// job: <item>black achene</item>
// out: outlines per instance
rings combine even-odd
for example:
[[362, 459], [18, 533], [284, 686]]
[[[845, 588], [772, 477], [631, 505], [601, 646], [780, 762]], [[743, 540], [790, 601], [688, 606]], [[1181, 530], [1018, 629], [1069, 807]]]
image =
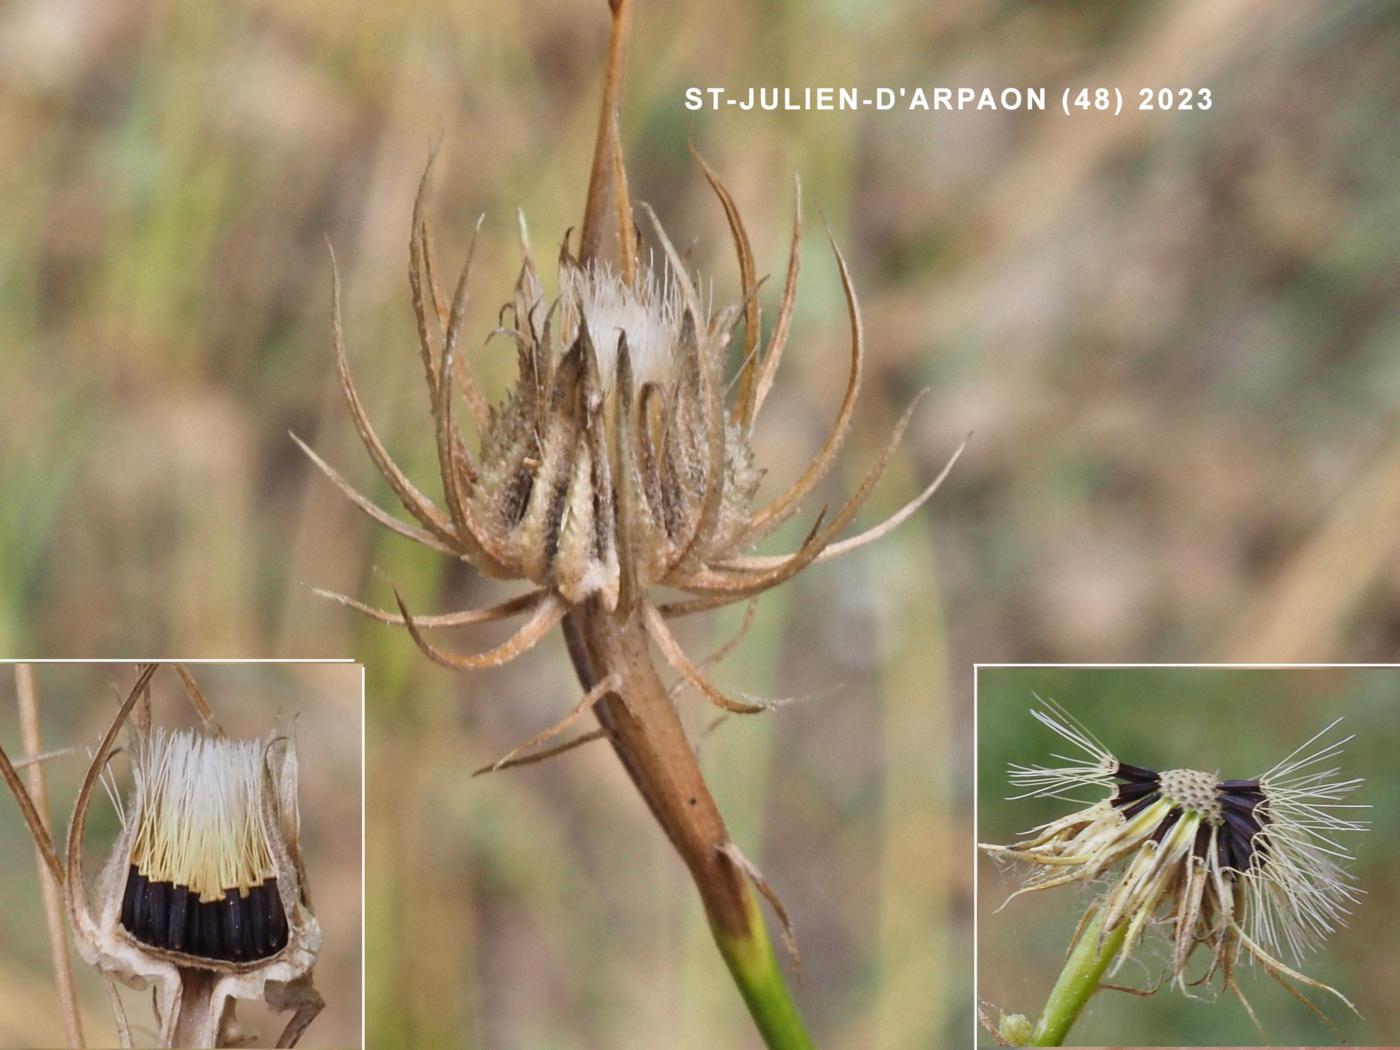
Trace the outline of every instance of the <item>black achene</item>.
[[149, 879], [134, 865], [130, 865], [123, 897], [120, 925], [142, 944], [205, 959], [238, 962], [254, 961], [274, 956], [286, 946], [288, 938], [287, 922], [276, 880], [272, 877], [242, 893], [238, 888], [225, 889], [221, 900], [201, 901], [199, 894], [184, 886]]

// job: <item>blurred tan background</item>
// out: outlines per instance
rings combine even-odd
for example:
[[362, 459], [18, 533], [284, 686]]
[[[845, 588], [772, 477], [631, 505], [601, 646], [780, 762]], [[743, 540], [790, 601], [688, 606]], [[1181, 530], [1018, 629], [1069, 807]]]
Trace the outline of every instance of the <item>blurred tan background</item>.
[[[842, 296], [815, 215], [820, 207], [848, 255], [865, 310], [871, 356], [854, 439], [811, 513], [852, 488], [905, 403], [926, 384], [933, 392], [863, 520], [900, 505], [971, 430], [969, 451], [928, 510], [875, 549], [808, 573], [763, 601], [753, 633], [717, 678], [752, 693], [811, 697], [768, 720], [726, 723], [704, 741], [703, 761], [735, 837], [783, 895], [805, 949], [800, 1000], [820, 1045], [898, 1048], [964, 1043], [971, 1033], [971, 664], [974, 659], [1394, 658], [1400, 634], [1400, 400], [1397, 130], [1400, 42], [1393, 5], [1237, 2], [1043, 5], [639, 0], [623, 126], [634, 196], [650, 202], [728, 298], [738, 286], [722, 215], [685, 150], [689, 134], [732, 186], [765, 272], [782, 273], [793, 173], [803, 176], [811, 220], [793, 341], [755, 442], [773, 493], [817, 448], [841, 392], [846, 343]], [[467, 774], [564, 713], [576, 692], [557, 639], [502, 672], [459, 677], [425, 662], [405, 636], [313, 598], [309, 585], [390, 601], [380, 569], [422, 610], [482, 604], [506, 593], [371, 525], [310, 468], [286, 435], [293, 428], [366, 490], [385, 498], [338, 399], [329, 349], [327, 235], [341, 259], [349, 350], [368, 408], [390, 448], [428, 492], [438, 487], [405, 278], [411, 200], [430, 142], [444, 136], [431, 203], [444, 262], [459, 259], [475, 216], [486, 212], [468, 326], [479, 347], [519, 268], [511, 213], [523, 206], [542, 257], [580, 217], [606, 28], [603, 0], [365, 4], [313, 2], [194, 4], [11, 0], [0, 13], [0, 490], [0, 650], [7, 654], [355, 655], [369, 670], [369, 1030], [377, 1045], [612, 1047], [754, 1045], [750, 1026], [710, 943], [688, 882], [606, 747], [475, 782]], [[1214, 108], [1191, 114], [687, 114], [685, 86], [950, 84], [1212, 88]], [[479, 375], [497, 395], [509, 382], [513, 355], [499, 340], [474, 352]], [[684, 625], [683, 640], [701, 654], [736, 626], [737, 614]], [[500, 636], [483, 629], [457, 643], [471, 649]], [[684, 698], [698, 728], [711, 714]]]
[[[362, 959], [361, 764], [361, 668], [351, 664], [301, 663], [190, 664], [189, 669], [226, 731], [234, 737], [264, 739], [272, 728], [295, 717], [301, 811], [301, 843], [314, 910], [322, 929], [323, 944], [315, 969], [315, 983], [327, 1004], [299, 1045], [310, 1047], [361, 1046]], [[8, 790], [0, 802], [0, 1048], [65, 1046], [65, 1036], [54, 985], [35, 854], [30, 834]], [[64, 663], [32, 665], [45, 752], [79, 749], [44, 762], [52, 826], [61, 855], [72, 810], [93, 750], [140, 673], [134, 664]], [[86, 1045], [97, 1048], [119, 1044], [110, 1003], [99, 973], [80, 960], [69, 936], [70, 950]], [[85, 841], [85, 871], [91, 886], [122, 829], [117, 810], [99, 789], [90, 808]], [[153, 724], [191, 729], [200, 725], [173, 667], [162, 666], [151, 681]], [[15, 667], [0, 663], [0, 741], [14, 762], [23, 755], [17, 713]], [[121, 995], [136, 1046], [154, 1046], [159, 1038], [149, 993], [121, 987]], [[261, 1036], [261, 1045], [273, 1045], [290, 1014], [274, 1014], [260, 1003], [239, 1004], [237, 1017]], [[132, 786], [124, 755], [110, 763], [125, 803]]]

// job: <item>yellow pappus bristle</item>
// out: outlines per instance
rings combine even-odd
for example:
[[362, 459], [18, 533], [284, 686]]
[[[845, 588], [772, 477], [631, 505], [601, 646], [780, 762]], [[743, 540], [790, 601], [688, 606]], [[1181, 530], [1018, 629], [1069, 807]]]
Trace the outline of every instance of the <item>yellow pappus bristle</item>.
[[237, 889], [242, 894], [276, 874], [272, 857], [261, 826], [262, 748], [260, 741], [207, 737], [188, 731], [168, 732], [159, 728], [139, 743], [134, 753], [135, 809], [139, 823], [133, 841], [130, 861], [148, 880], [187, 887], [203, 901], [221, 900], [228, 889]]

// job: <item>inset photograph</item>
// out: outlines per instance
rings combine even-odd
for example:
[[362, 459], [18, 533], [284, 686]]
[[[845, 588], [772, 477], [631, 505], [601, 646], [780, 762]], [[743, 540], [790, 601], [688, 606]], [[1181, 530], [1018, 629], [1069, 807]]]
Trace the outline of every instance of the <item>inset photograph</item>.
[[0, 794], [0, 1047], [93, 1047], [362, 1046], [363, 772], [363, 673], [349, 662], [75, 663], [0, 664], [0, 772], [8, 790]]
[[1392, 667], [982, 667], [977, 668], [977, 1009], [980, 1045], [1394, 1045], [1400, 1034], [1390, 1002], [1400, 974], [1393, 946], [1400, 890], [1395, 864], [1394, 756], [1400, 748], [1400, 669]]

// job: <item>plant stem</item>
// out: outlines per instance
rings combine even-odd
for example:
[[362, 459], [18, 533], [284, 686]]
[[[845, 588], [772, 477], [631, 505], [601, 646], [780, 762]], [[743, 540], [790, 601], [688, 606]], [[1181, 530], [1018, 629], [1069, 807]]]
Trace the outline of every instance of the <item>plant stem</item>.
[[634, 783], [689, 870], [700, 895], [715, 941], [769, 1050], [810, 1050], [812, 1045], [784, 979], [749, 878], [727, 851], [733, 847], [675, 708], [651, 661], [649, 637], [637, 615], [610, 614], [594, 601], [565, 619], [565, 636], [578, 678], [585, 689], [612, 674], [622, 685], [596, 704], [593, 710]]
[[[753, 889], [706, 784], [673, 702], [652, 663], [650, 641], [635, 599], [635, 581], [624, 568], [623, 598], [617, 613], [609, 613], [594, 599], [568, 613], [562, 625], [572, 664], [585, 691], [611, 675], [620, 687], [595, 703], [592, 709], [631, 779], [691, 873], [718, 946], [767, 1046], [773, 1050], [811, 1050], [811, 1043], [782, 975]], [[609, 191], [618, 193], [619, 244], [624, 247], [631, 234], [620, 143], [616, 140], [633, 0], [608, 0], [612, 18], [597, 133], [580, 238], [579, 261], [587, 265], [600, 255]]]
[[730, 936], [712, 925], [716, 942], [767, 1046], [784, 1050], [809, 1050], [813, 1045], [787, 988], [753, 892], [749, 890], [746, 895], [750, 916], [750, 933], [743, 937]]
[[[69, 959], [61, 880], [52, 879], [42, 847], [36, 846], [40, 885], [52, 965], [68, 1047], [85, 1047]], [[23, 746], [26, 755], [32, 757], [42, 754], [42, 739], [33, 669], [29, 664], [16, 664], [15, 669], [16, 691]], [[45, 829], [49, 831], [49, 808], [46, 782], [42, 763], [35, 763], [26, 772], [35, 809]]]
[[1106, 971], [1123, 945], [1129, 924], [1123, 923], [1101, 939], [1105, 912], [1100, 908], [1081, 934], [1052, 990], [1034, 1030], [1031, 1041], [1034, 1046], [1057, 1046], [1061, 1045]]

